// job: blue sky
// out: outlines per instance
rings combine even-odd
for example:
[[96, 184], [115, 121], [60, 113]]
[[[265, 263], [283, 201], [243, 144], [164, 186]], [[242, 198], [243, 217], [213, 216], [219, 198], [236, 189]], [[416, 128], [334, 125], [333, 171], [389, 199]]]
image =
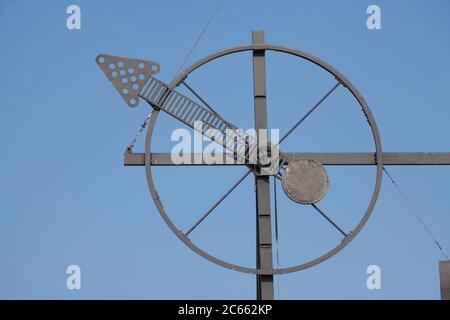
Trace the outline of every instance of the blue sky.
[[[95, 55], [103, 53], [146, 59], [161, 63], [160, 79], [169, 83], [215, 6], [215, 1], [3, 1], [0, 5], [0, 89], [0, 139], [2, 150], [0, 165], [0, 298], [85, 299], [99, 298], [174, 299], [254, 299], [255, 277], [224, 269], [201, 258], [184, 246], [167, 228], [157, 212], [149, 194], [143, 167], [122, 167], [123, 152], [149, 110], [143, 102], [134, 111], [128, 108], [95, 64]], [[251, 42], [251, 29], [265, 29], [267, 42], [305, 50], [327, 61], [347, 76], [366, 98], [379, 127], [384, 151], [450, 151], [448, 121], [450, 114], [450, 30], [448, 1], [226, 1], [189, 60], [189, 64], [218, 49]], [[357, 238], [337, 256], [311, 269], [277, 278], [277, 296], [283, 299], [439, 299], [438, 262], [442, 256], [386, 178], [371, 219]], [[285, 151], [369, 151], [374, 149], [364, 117], [352, 99], [342, 89], [329, 99], [282, 145]], [[333, 79], [305, 62], [269, 52], [267, 56], [269, 126], [285, 130], [333, 85]], [[154, 168], [157, 187], [168, 211], [182, 229], [191, 224], [242, 175], [244, 168]], [[219, 257], [251, 267], [254, 262], [254, 197], [252, 179], [248, 179], [193, 233], [193, 241]], [[190, 83], [229, 120], [246, 129], [253, 125], [251, 55], [241, 54], [212, 63], [190, 77]], [[446, 250], [450, 252], [450, 204], [448, 194], [450, 186], [450, 167], [404, 167], [388, 168]], [[294, 204], [279, 192], [280, 245], [280, 264], [285, 267], [320, 255], [339, 239], [337, 232], [309, 208]], [[329, 168], [330, 192], [319, 205], [349, 230], [367, 206], [373, 186], [375, 168]], [[170, 132], [180, 125], [162, 114], [155, 131], [154, 151], [171, 151]], [[372, 3], [381, 6], [383, 29], [371, 31], [366, 28], [366, 7]], [[82, 269], [82, 290], [66, 290], [66, 267], [75, 263]], [[66, 7], [71, 4], [79, 4], [82, 14], [82, 30], [66, 29]], [[379, 264], [382, 274], [381, 290], [366, 289], [366, 267]], [[143, 139], [139, 140], [135, 151], [143, 151]]]

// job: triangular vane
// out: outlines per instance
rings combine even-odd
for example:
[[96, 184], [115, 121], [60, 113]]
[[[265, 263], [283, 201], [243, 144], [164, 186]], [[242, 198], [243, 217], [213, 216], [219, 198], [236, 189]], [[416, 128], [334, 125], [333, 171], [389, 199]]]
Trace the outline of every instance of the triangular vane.
[[100, 54], [96, 58], [96, 62], [119, 93], [128, 105], [133, 108], [137, 106], [139, 102], [139, 95], [150, 76], [158, 73], [160, 69], [159, 64], [155, 62], [137, 59], [133, 59], [110, 55]]

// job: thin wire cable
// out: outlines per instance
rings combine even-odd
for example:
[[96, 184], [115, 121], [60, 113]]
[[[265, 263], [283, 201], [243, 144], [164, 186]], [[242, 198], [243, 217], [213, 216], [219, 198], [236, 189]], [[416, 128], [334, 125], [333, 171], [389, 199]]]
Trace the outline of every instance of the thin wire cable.
[[215, 17], [219, 11], [221, 7], [224, 2], [224, 0], [220, 0], [218, 4], [213, 12], [209, 18], [206, 24], [201, 31], [197, 38], [194, 42], [191, 48], [185, 57], [183, 61], [174, 76], [174, 78], [176, 78], [186, 63], [196, 47], [204, 34]]
[[[278, 236], [279, 234], [278, 229], [278, 213], [277, 192], [277, 181], [275, 177], [274, 178], [274, 203], [275, 223], [275, 233], [276, 253], [276, 261], [278, 269], [280, 267], [279, 254], [279, 241]], [[276, 275], [277, 281], [277, 291], [278, 299], [280, 299], [280, 280], [279, 282], [280, 275]]]
[[141, 124], [139, 129], [132, 140], [131, 141], [127, 146], [127, 151], [132, 152], [135, 145], [135, 144], [139, 138], [142, 133], [142, 132], [146, 127], [147, 126], [152, 114], [153, 110], [151, 110], [149, 114], [147, 116], [142, 124]]
[[[277, 181], [275, 177], [274, 178], [274, 201], [275, 219], [275, 237], [277, 245], [278, 247], [278, 221], [277, 196]], [[279, 265], [278, 255], [277, 253], [277, 262]]]
[[[181, 70], [184, 66], [196, 47], [204, 34], [213, 20], [216, 15], [224, 2], [224, 0], [220, 0], [218, 4], [202, 30], [184, 59], [174, 76], [175, 79], [178, 74], [179, 74]], [[146, 123], [151, 115], [151, 112], [147, 117], [145, 121], [144, 120], [145, 126], [143, 124], [136, 135], [135, 136], [131, 143], [127, 146], [127, 151], [132, 151], [133, 147], [146, 125]]]
[[438, 241], [431, 231], [424, 222], [417, 211], [401, 189], [398, 184], [384, 166], [383, 170], [392, 183], [395, 187], [401, 196], [407, 204], [412, 213], [413, 213], [419, 222], [437, 246], [439, 250], [446, 259], [446, 260], [450, 260], [449, 259], [447, 255]]

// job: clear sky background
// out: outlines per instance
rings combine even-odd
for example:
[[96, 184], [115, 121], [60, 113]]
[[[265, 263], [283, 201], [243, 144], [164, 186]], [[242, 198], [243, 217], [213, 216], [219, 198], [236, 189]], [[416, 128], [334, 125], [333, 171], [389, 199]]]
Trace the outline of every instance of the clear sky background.
[[[230, 271], [208, 262], [183, 245], [163, 223], [149, 195], [143, 167], [123, 167], [123, 152], [150, 109], [143, 102], [134, 111], [127, 107], [94, 62], [99, 52], [158, 61], [162, 67], [158, 78], [169, 83], [215, 6], [217, 1], [1, 1], [0, 2], [0, 139], [2, 154], [0, 158], [0, 298], [77, 299], [81, 298], [194, 299], [253, 299], [255, 295], [255, 276]], [[450, 85], [450, 3], [446, 1], [226, 1], [189, 60], [189, 64], [218, 49], [251, 42], [251, 29], [265, 29], [267, 42], [285, 45], [309, 52], [332, 64], [352, 81], [367, 100], [379, 127], [384, 151], [449, 151]], [[389, 181], [385, 178], [373, 215], [358, 237], [338, 255], [311, 269], [275, 278], [277, 297], [284, 299], [439, 299], [438, 261], [443, 258]], [[283, 144], [283, 151], [374, 151], [369, 129], [360, 110], [342, 87]], [[334, 78], [298, 59], [268, 52], [267, 62], [269, 125], [283, 132], [334, 84]], [[244, 172], [244, 168], [154, 168], [155, 181], [162, 199], [175, 222], [184, 230], [215, 202]], [[251, 177], [246, 180], [192, 235], [192, 240], [214, 255], [238, 264], [254, 266], [254, 195]], [[251, 55], [241, 54], [212, 63], [189, 78], [190, 84], [230, 121], [245, 129], [253, 126]], [[339, 234], [310, 208], [291, 203], [279, 188], [279, 253], [281, 267], [303, 262], [322, 254], [340, 241]], [[404, 167], [388, 168], [446, 250], [450, 252], [450, 167]], [[345, 229], [350, 231], [368, 205], [374, 182], [374, 167], [329, 167], [330, 191], [319, 205]], [[160, 115], [155, 133], [154, 150], [169, 152], [173, 144], [169, 133], [180, 125], [166, 115]], [[366, 29], [366, 7], [372, 3], [382, 7], [382, 31]], [[82, 290], [66, 290], [66, 267], [74, 263], [82, 267]], [[82, 30], [66, 29], [66, 7], [72, 3], [81, 6]], [[382, 274], [380, 291], [366, 289], [366, 267], [379, 264]], [[135, 151], [145, 148], [141, 138]]]

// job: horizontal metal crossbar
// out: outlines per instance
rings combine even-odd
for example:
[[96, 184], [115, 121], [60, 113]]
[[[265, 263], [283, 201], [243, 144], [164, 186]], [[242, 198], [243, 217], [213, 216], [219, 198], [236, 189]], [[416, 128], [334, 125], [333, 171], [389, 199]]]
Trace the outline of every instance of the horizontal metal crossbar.
[[[375, 165], [377, 162], [375, 153], [283, 153], [284, 157], [289, 161], [300, 159], [312, 159], [324, 165]], [[382, 164], [387, 165], [450, 165], [450, 152], [381, 152]]]
[[[186, 158], [191, 160], [184, 163], [178, 163], [174, 161], [171, 153], [151, 153], [150, 158], [150, 164], [153, 166], [174, 166], [178, 165], [182, 166], [209, 165], [245, 165], [245, 160], [235, 160], [232, 154], [218, 154], [214, 159], [218, 161], [213, 161], [212, 155], [210, 154], [195, 153], [186, 155]], [[145, 166], [145, 153], [124, 153], [124, 166]]]
[[[311, 159], [325, 165], [374, 165], [377, 163], [375, 153], [366, 152], [362, 153], [282, 153], [283, 159], [289, 162], [301, 159]], [[450, 152], [382, 152], [382, 161], [384, 165], [450, 165]], [[213, 163], [213, 159], [211, 154], [206, 154], [196, 153], [184, 156], [192, 161], [178, 164], [174, 162], [171, 153], [152, 153], [150, 157], [150, 165], [155, 166], [188, 165], [245, 165], [245, 161], [239, 161], [234, 159], [232, 154], [225, 153], [221, 155], [216, 155]], [[124, 158], [124, 166], [141, 166], [145, 165], [145, 155], [142, 153], [125, 153]]]

